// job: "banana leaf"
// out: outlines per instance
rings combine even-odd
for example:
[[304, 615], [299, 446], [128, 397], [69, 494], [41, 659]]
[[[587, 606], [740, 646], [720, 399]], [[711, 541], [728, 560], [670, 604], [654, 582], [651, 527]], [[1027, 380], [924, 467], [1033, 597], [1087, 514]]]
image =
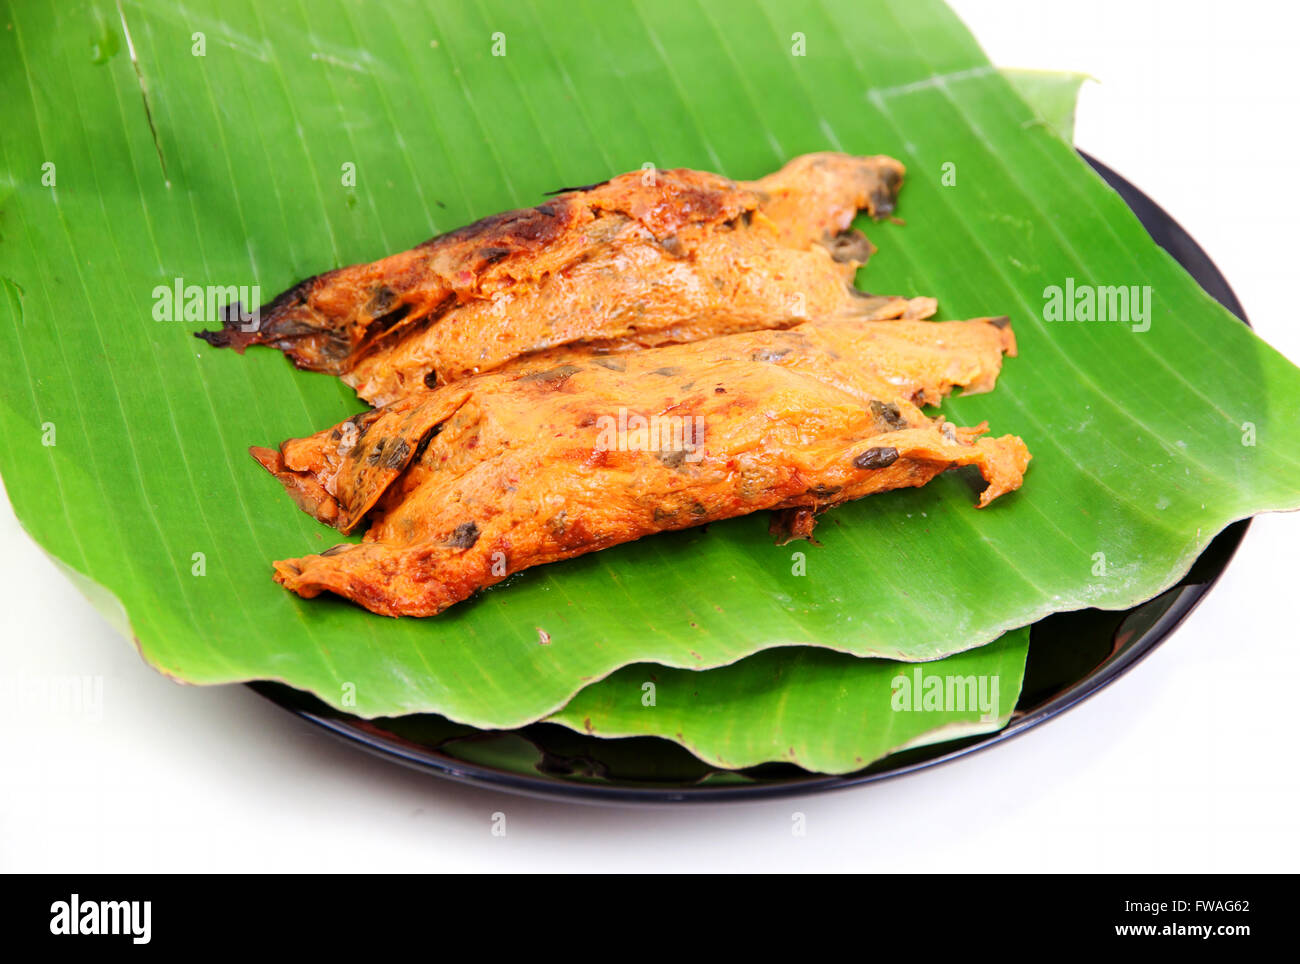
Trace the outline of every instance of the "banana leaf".
[[[993, 714], [971, 707], [921, 713], [893, 706], [895, 694], [911, 676], [898, 663], [853, 657], [806, 646], [764, 650], [728, 666], [691, 672], [652, 664], [630, 665], [585, 688], [547, 720], [593, 736], [621, 738], [656, 736], [682, 744], [708, 764], [725, 769], [738, 769], [771, 762], [788, 762], [816, 772], [850, 773], [896, 751], [1002, 729], [1011, 715], [1022, 687], [1029, 640], [1028, 627], [1010, 632], [994, 643], [929, 663], [925, 673], [952, 679], [999, 680], [999, 698]], [[1072, 140], [1078, 92], [1087, 75], [1070, 72], [1003, 69], [1002, 73], [1041, 120], [1066, 140]]]
[[[1300, 422], [1300, 372], [1210, 301], [1146, 236], [1129, 212], [996, 72], [949, 10], [938, 2], [625, 4], [504, 2], [366, 5], [310, 0], [289, 7], [126, 0], [6, 8], [0, 64], [10, 134], [0, 146], [0, 347], [15, 369], [0, 385], [0, 472], [22, 525], [128, 628], [147, 660], [163, 672], [194, 684], [276, 678], [363, 716], [433, 711], [479, 727], [515, 727], [558, 710], [582, 687], [630, 664], [713, 668], [768, 648], [804, 644], [865, 656], [927, 661], [983, 645], [1054, 610], [1128, 606], [1172, 584], [1224, 524], [1255, 512], [1300, 506], [1300, 485], [1287, 446]], [[489, 212], [537, 202], [545, 191], [653, 163], [756, 177], [805, 150], [894, 153], [910, 168], [897, 223], [867, 226], [880, 251], [859, 280], [873, 290], [936, 294], [946, 317], [1011, 314], [1022, 346], [993, 394], [947, 402], [949, 417], [1023, 435], [1036, 457], [1023, 491], [977, 513], [961, 476], [839, 508], [822, 522], [819, 547], [774, 547], [759, 517], [663, 536], [524, 574], [436, 619], [387, 621], [336, 600], [299, 601], [270, 582], [269, 561], [331, 545], [333, 535], [296, 510], [244, 451], [333, 423], [361, 407], [336, 380], [294, 371], [272, 352], [214, 353], [189, 336], [212, 320], [155, 321], [156, 289], [176, 285], [259, 285], [268, 296], [311, 273], [395, 251]], [[1150, 285], [1148, 325], [1045, 321], [1044, 288], [1068, 285]]]
[[1068, 143], [1073, 141], [1076, 111], [1080, 89], [1086, 81], [1092, 79], [1089, 75], [1077, 72], [1002, 67], [1000, 72], [1027, 104], [1035, 110], [1040, 121], [1049, 127]]
[[815, 772], [842, 773], [857, 770], [894, 751], [1000, 730], [1014, 710], [1023, 677], [1029, 634], [1026, 628], [1014, 631], [989, 645], [923, 664], [861, 658], [810, 646], [764, 650], [727, 667], [698, 671], [643, 665], [626, 666], [602, 681], [584, 689], [549, 720], [592, 735], [604, 737], [657, 736], [678, 742], [710, 765], [734, 770], [769, 762], [787, 762]]

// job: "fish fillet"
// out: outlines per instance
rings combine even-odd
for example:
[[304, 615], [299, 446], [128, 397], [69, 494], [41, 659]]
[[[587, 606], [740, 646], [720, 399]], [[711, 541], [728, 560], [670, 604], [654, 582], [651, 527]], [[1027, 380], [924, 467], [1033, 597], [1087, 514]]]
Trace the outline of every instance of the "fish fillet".
[[802, 156], [759, 181], [741, 182], [694, 170], [641, 171], [620, 175], [601, 185], [567, 191], [538, 207], [498, 214], [373, 263], [340, 268], [301, 282], [260, 309], [257, 331], [241, 331], [236, 317], [221, 331], [199, 333], [213, 344], [238, 349], [259, 343], [280, 349], [300, 367], [339, 375], [364, 399], [377, 405], [493, 369], [522, 355], [578, 343], [605, 350], [653, 346], [748, 330], [789, 327], [811, 318], [881, 319], [930, 317], [936, 308], [934, 299], [870, 295], [853, 288], [853, 274], [874, 249], [850, 224], [860, 209], [876, 219], [892, 213], [905, 171], [891, 158], [822, 153]]
[[306, 511], [346, 532], [370, 524], [362, 542], [275, 563], [274, 579], [305, 598], [330, 591], [386, 615], [431, 616], [522, 569], [591, 552], [656, 533], [770, 509], [785, 510], [796, 535], [806, 535], [816, 513], [842, 502], [891, 489], [922, 485], [950, 467], [973, 464], [987, 481], [979, 506], [1019, 487], [1031, 455], [1018, 436], [985, 437], [986, 425], [963, 429], [920, 410], [956, 387], [988, 391], [1016, 342], [1005, 318], [959, 322], [865, 322], [827, 320], [611, 355], [563, 348], [517, 361], [492, 372], [410, 395], [323, 432], [252, 452]]

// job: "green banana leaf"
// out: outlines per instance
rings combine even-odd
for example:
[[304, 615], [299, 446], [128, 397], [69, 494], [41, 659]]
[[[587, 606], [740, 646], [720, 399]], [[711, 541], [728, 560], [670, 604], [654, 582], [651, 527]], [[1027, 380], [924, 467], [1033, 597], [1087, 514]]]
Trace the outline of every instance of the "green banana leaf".
[[[981, 645], [1056, 609], [1127, 606], [1168, 586], [1229, 520], [1300, 504], [1300, 486], [1285, 444], [1297, 430], [1300, 373], [1211, 302], [1152, 244], [1126, 209], [994, 70], [946, 7], [930, 2], [780, 4], [392, 3], [362, 7], [318, 0], [287, 6], [123, 1], [6, 9], [0, 63], [10, 133], [0, 146], [0, 347], [15, 369], [0, 385], [0, 470], [20, 521], [44, 548], [118, 606], [146, 658], [163, 672], [194, 683], [277, 678], [363, 716], [430, 711], [481, 727], [513, 727], [555, 712], [580, 688], [634, 662], [693, 668], [724, 665], [765, 648], [809, 643], [859, 655], [924, 661]], [[526, 573], [437, 619], [387, 621], [336, 600], [299, 601], [270, 582], [268, 561], [329, 546], [334, 535], [296, 510], [244, 450], [312, 431], [360, 408], [337, 381], [294, 371], [272, 352], [215, 353], [189, 336], [207, 323], [154, 321], [155, 286], [260, 284], [269, 296], [309, 273], [395, 251], [493, 210], [537, 202], [544, 191], [642, 166], [696, 166], [754, 178], [804, 150], [894, 153], [910, 168], [897, 223], [868, 227], [880, 250], [859, 281], [876, 291], [936, 294], [946, 317], [1010, 313], [1022, 345], [993, 395], [950, 400], [950, 417], [1023, 435], [1036, 457], [1023, 491], [979, 512], [961, 476], [845, 506], [822, 521], [819, 546], [774, 548], [759, 517], [663, 536]], [[1096, 285], [1151, 285], [1150, 327], [1044, 321], [1043, 287], [1069, 280]]]
[[1089, 75], [1077, 72], [1057, 71], [1002, 67], [999, 72], [1035, 111], [1040, 120], [1067, 142], [1073, 142], [1075, 121], [1079, 92], [1084, 82], [1091, 79]]
[[[1010, 632], [994, 643], [926, 664], [926, 672], [940, 678], [999, 680], [997, 711], [989, 715], [974, 709], [918, 712], [893, 706], [897, 680], [911, 680], [911, 671], [896, 662], [859, 658], [809, 647], [791, 647], [763, 651], [728, 666], [691, 672], [650, 664], [627, 667], [587, 687], [548, 720], [594, 736], [622, 738], [653, 735], [680, 743], [712, 766], [735, 769], [776, 761], [790, 762], [816, 772], [850, 773], [896, 751], [1001, 729], [1014, 709], [1024, 676], [1029, 636], [1028, 627]], [[1003, 69], [1003, 73], [1039, 117], [1066, 140], [1072, 140], [1077, 94], [1086, 76], [1078, 73]], [[652, 700], [645, 684], [654, 683]]]
[[1000, 730], [1007, 722], [1018, 698], [1027, 655], [1029, 630], [1023, 627], [988, 645], [925, 664], [861, 658], [815, 647], [764, 650], [727, 667], [697, 672], [645, 664], [625, 667], [604, 680], [584, 689], [549, 720], [600, 737], [658, 736], [678, 742], [712, 766], [737, 769], [774, 761], [789, 762], [815, 772], [842, 773], [860, 769], [893, 751]]

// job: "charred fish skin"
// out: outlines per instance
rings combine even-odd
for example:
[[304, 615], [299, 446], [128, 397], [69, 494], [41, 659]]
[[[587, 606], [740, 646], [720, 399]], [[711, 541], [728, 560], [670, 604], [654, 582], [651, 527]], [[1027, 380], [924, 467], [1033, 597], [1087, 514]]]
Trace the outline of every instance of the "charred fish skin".
[[[325, 494], [333, 502], [317, 514], [346, 530], [370, 522], [362, 543], [275, 564], [275, 580], [306, 598], [330, 591], [386, 615], [431, 616], [522, 569], [595, 551], [649, 535], [769, 509], [794, 511], [793, 535], [810, 535], [816, 513], [849, 500], [896, 488], [922, 485], [950, 467], [975, 464], [988, 482], [980, 506], [1019, 487], [1031, 456], [1018, 437], [985, 438], [986, 425], [965, 429], [926, 415], [913, 401], [950, 391], [955, 377], [982, 384], [997, 376], [1010, 329], [979, 320], [932, 324], [935, 357], [907, 349], [892, 357], [878, 340], [895, 324], [836, 321], [739, 334], [613, 356], [614, 363], [570, 348], [402, 400], [369, 416], [341, 454], [339, 428], [282, 444], [276, 473], [295, 496]], [[974, 363], [955, 367], [944, 354], [958, 341]], [[636, 419], [673, 426], [666, 436], [642, 434]], [[896, 344], [914, 346], [916, 335], [903, 332]]]
[[[442, 321], [409, 334], [389, 347], [366, 354], [341, 378], [373, 405], [385, 405], [407, 394], [496, 369], [514, 359], [556, 346], [577, 345], [596, 350], [626, 350], [699, 340], [742, 331], [791, 327], [810, 317], [837, 317], [876, 320], [933, 312], [934, 300], [860, 296], [842, 279], [830, 254], [820, 246], [801, 251], [772, 244], [768, 229], [756, 225], [697, 246], [682, 232], [691, 257], [666, 257], [654, 244], [630, 244], [602, 251], [553, 281], [466, 303]], [[602, 337], [592, 337], [597, 318]]]
[[[419, 349], [406, 348], [407, 361], [424, 352], [424, 372], [405, 371], [402, 390], [419, 390], [431, 372], [437, 385], [492, 368], [518, 355], [567, 343], [626, 338], [638, 344], [660, 344], [676, 323], [697, 315], [696, 329], [710, 334], [761, 326], [782, 326], [827, 311], [831, 302], [848, 302], [853, 273], [870, 252], [870, 243], [844, 233], [858, 210], [879, 218], [892, 211], [903, 179], [903, 166], [890, 158], [821, 154], [800, 157], [768, 177], [742, 185], [714, 174], [684, 169], [630, 172], [585, 190], [562, 194], [536, 207], [494, 215], [376, 262], [335, 269], [296, 284], [260, 309], [256, 331], [231, 318], [221, 330], [198, 333], [211, 344], [241, 351], [253, 344], [280, 349], [300, 368], [347, 376], [361, 361], [430, 331], [438, 332]], [[773, 278], [789, 273], [810, 282], [815, 305], [799, 305], [795, 283], [758, 285], [742, 317], [729, 324], [725, 302], [742, 280], [757, 273]], [[484, 356], [475, 328], [496, 314], [496, 329], [510, 333], [509, 343]], [[673, 300], [662, 295], [665, 284], [695, 295], [693, 306], [672, 313]], [[581, 285], [564, 283], [569, 274], [585, 272]], [[393, 395], [365, 395], [378, 404], [392, 400]], [[799, 203], [801, 183], [807, 187], [804, 203]]]

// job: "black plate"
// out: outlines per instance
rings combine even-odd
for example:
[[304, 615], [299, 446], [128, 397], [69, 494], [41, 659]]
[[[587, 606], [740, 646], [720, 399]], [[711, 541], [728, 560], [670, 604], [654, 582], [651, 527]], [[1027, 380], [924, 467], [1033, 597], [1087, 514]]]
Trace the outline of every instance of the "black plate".
[[[599, 740], [554, 724], [539, 723], [514, 731], [483, 733], [430, 714], [366, 721], [337, 711], [309, 695], [274, 682], [249, 684], [257, 693], [356, 746], [393, 761], [457, 781], [531, 795], [613, 803], [658, 803], [755, 799], [808, 793], [869, 783], [943, 763], [1012, 738], [1066, 710], [1118, 678], [1169, 636], [1208, 592], [1229, 562], [1250, 522], [1244, 519], [1218, 534], [1179, 584], [1152, 600], [1126, 611], [1084, 610], [1053, 615], [1033, 625], [1024, 685], [1010, 724], [999, 732], [898, 753], [855, 773], [834, 776], [811, 774], [790, 764], [769, 764], [737, 772], [715, 770], [675, 743], [653, 737]], [[1244, 311], [1224, 278], [1197, 243], [1160, 207], [1108, 167], [1083, 153], [1084, 158], [1122, 196], [1156, 242], [1176, 259], [1209, 294], [1245, 323]]]

